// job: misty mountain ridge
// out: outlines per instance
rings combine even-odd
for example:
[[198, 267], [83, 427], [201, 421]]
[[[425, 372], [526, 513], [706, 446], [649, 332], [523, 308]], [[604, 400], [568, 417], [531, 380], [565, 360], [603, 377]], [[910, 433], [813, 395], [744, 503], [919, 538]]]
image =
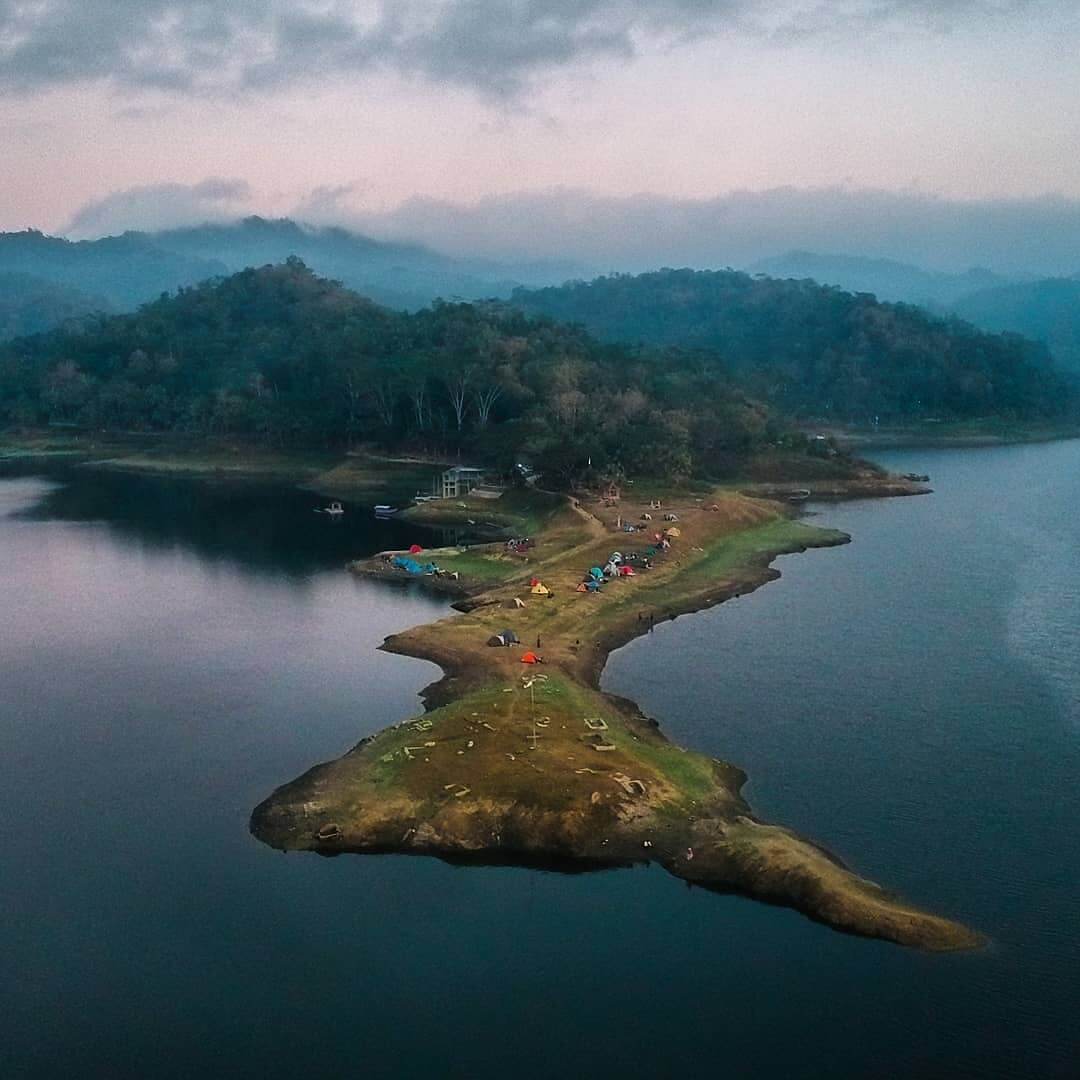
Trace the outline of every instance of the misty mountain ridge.
[[19, 272], [0, 271], [0, 341], [39, 333], [95, 312], [108, 312], [112, 307], [104, 297], [87, 293], [75, 288]]
[[584, 327], [605, 342], [717, 352], [748, 392], [788, 414], [856, 422], [1006, 416], [1052, 416], [1073, 395], [1066, 380], [1056, 371], [1045, 346], [1015, 334], [991, 334], [953, 316], [939, 317], [914, 305], [884, 303], [867, 293], [853, 293], [811, 281], [757, 277], [736, 270], [704, 271], [667, 269], [640, 275], [616, 275], [554, 287], [515, 290], [512, 302], [526, 313]]
[[[231, 223], [214, 223], [72, 241], [33, 230], [0, 234], [0, 275], [21, 275], [20, 279], [0, 276], [0, 340], [39, 331], [94, 310], [124, 312], [176, 290], [251, 267], [282, 263], [289, 257], [299, 257], [317, 273], [333, 279], [387, 307], [415, 311], [438, 299], [508, 298], [518, 286], [540, 287], [593, 277], [591, 270], [569, 261], [501, 261], [480, 257], [459, 258], [419, 244], [381, 240], [339, 226], [311, 226], [292, 220], [250, 216]], [[1035, 279], [976, 268], [957, 273], [927, 270], [911, 263], [856, 255], [794, 250], [749, 264], [747, 271], [781, 279], [809, 280], [858, 293], [869, 293], [883, 301], [915, 304], [939, 315], [957, 314], [987, 331], [1019, 333], [1046, 344], [1062, 367], [1080, 371], [1080, 290], [1072, 278]]]
[[222, 262], [164, 250], [147, 234], [127, 233], [91, 241], [72, 241], [33, 230], [13, 233], [0, 233], [0, 272], [21, 274], [97, 296], [117, 310], [128, 310], [165, 292], [172, 292], [182, 286], [229, 272]]
[[880, 300], [913, 304], [939, 315], [955, 315], [978, 327], [994, 333], [1016, 333], [1046, 344], [1056, 362], [1064, 369], [1080, 373], [1080, 276], [1036, 278], [1029, 275], [1006, 276], [983, 268], [973, 268], [961, 273], [934, 272], [906, 263], [858, 256], [792, 251], [784, 255], [758, 261], [747, 268], [750, 273], [761, 273], [773, 278], [808, 280], [854, 292], [870, 293]]
[[288, 219], [271, 220], [254, 216], [230, 224], [209, 224], [151, 232], [127, 232], [94, 240], [73, 241], [34, 230], [0, 234], [0, 272], [19, 273], [101, 297], [111, 309], [124, 312], [177, 289], [252, 267], [280, 263], [293, 256], [301, 258], [317, 273], [334, 279], [386, 306], [409, 310], [419, 309], [437, 298], [475, 299], [509, 295], [515, 286], [554, 283], [584, 272], [582, 267], [566, 262], [523, 261], [515, 266], [484, 259], [456, 259], [420, 245], [379, 241], [343, 228], [307, 226]]
[[996, 332], [1016, 332], [1045, 343], [1061, 367], [1080, 373], [1080, 278], [1051, 278], [1042, 280], [1007, 284], [977, 292], [959, 300], [953, 308], [957, 315], [985, 329]]
[[821, 253], [794, 249], [782, 255], [759, 260], [745, 268], [751, 273], [761, 273], [773, 278], [810, 279], [824, 285], [836, 286], [848, 291], [871, 293], [881, 301], [910, 303], [933, 309], [945, 309], [973, 293], [1027, 279], [1016, 276], [1005, 276], [985, 268], [974, 267], [960, 273], [932, 271], [905, 262], [854, 255]]

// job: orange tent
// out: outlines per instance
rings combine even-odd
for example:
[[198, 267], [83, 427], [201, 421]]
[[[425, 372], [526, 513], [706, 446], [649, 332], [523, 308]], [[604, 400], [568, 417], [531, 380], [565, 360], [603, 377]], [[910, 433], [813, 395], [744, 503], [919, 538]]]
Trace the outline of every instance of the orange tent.
[[521, 655], [521, 663], [534, 664], [538, 663], [538, 658], [533, 652], [529, 651]]

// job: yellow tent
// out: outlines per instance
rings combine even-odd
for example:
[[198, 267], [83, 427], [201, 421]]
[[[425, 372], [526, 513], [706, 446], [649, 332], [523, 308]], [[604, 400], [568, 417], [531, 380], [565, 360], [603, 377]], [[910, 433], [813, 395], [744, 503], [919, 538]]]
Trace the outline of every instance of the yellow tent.
[[676, 527], [670, 527], [664, 532], [668, 537], [672, 537], [677, 538], [681, 536], [681, 531]]
[[532, 594], [545, 596], [550, 594], [550, 590], [543, 584], [538, 582], [536, 585], [532, 586], [531, 591]]

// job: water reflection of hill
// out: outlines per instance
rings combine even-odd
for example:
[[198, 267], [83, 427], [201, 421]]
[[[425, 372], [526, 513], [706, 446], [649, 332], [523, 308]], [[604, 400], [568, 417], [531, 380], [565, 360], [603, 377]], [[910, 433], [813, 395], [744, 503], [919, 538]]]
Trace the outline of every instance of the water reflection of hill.
[[247, 570], [301, 575], [341, 566], [348, 560], [393, 547], [403, 547], [417, 539], [435, 544], [434, 534], [401, 522], [375, 520], [367, 504], [348, 505], [344, 518], [336, 521], [313, 511], [327, 500], [315, 494], [279, 485], [126, 474], [66, 466], [31, 467], [5, 468], [5, 475], [44, 475], [60, 484], [23, 515], [38, 520], [104, 523], [111, 533], [160, 551], [182, 548], [210, 561], [228, 560]]

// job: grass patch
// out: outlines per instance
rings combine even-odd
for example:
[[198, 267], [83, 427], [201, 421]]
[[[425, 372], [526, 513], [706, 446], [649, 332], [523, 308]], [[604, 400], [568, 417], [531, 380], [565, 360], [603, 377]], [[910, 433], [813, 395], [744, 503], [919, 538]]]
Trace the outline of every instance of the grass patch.
[[695, 753], [686, 751], [674, 745], [656, 743], [639, 740], [631, 745], [629, 752], [647, 766], [664, 777], [682, 796], [684, 800], [701, 800], [715, 792], [717, 784], [711, 759]]

